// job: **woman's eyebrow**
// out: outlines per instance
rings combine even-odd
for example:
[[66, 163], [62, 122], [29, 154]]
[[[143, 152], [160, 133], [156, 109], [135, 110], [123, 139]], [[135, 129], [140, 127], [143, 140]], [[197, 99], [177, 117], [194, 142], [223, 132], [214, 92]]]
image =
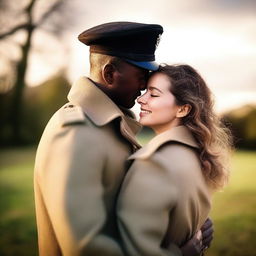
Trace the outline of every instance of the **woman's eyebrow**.
[[155, 90], [159, 91], [160, 93], [164, 93], [159, 89], [155, 87], [151, 86], [148, 88], [150, 91]]

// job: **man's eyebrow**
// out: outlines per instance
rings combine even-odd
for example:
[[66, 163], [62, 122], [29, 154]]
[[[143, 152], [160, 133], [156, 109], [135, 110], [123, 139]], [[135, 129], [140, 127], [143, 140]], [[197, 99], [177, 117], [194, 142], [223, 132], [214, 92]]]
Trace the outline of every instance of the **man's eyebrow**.
[[160, 93], [164, 93], [159, 89], [155, 87], [151, 86], [147, 89], [152, 90], [156, 90], [160, 92]]

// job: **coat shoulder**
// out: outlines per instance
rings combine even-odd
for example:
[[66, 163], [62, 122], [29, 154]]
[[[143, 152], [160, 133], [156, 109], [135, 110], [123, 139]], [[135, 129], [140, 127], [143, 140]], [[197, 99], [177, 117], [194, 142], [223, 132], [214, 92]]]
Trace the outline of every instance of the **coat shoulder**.
[[186, 145], [179, 143], [167, 143], [162, 146], [154, 153], [152, 157], [154, 160], [156, 162], [169, 172], [171, 175], [175, 173], [175, 174], [179, 173], [180, 174], [184, 172], [187, 173], [187, 170], [200, 170], [201, 166], [198, 154], [196, 149], [187, 145]]
[[100, 136], [100, 129], [97, 129], [83, 111], [81, 107], [74, 105], [70, 103], [67, 103], [58, 110], [55, 113], [51, 118], [45, 128], [44, 132], [42, 136], [41, 141], [48, 141], [49, 144], [54, 142], [57, 138], [71, 138], [78, 138], [78, 141], [82, 141], [86, 140], [87, 142], [92, 141], [96, 141], [96, 142], [100, 141], [102, 136]]
[[59, 115], [59, 117], [60, 125], [63, 126], [75, 124], [80, 124], [78, 123], [85, 124], [86, 122], [86, 117], [81, 107], [76, 105], [70, 104], [72, 103], [67, 103], [58, 111]]
[[188, 145], [177, 142], [168, 142], [170, 143], [166, 143], [161, 146], [154, 155], [157, 157], [161, 156], [167, 158], [171, 161], [175, 160], [176, 161], [187, 159], [187, 158], [197, 160], [198, 158], [198, 156], [197, 149], [189, 146]]

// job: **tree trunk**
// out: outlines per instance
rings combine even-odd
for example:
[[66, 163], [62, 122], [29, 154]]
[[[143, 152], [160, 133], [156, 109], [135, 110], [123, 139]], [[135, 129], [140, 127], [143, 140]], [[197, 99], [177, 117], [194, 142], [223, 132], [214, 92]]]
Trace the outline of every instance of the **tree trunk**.
[[25, 86], [25, 80], [27, 68], [28, 58], [31, 45], [32, 36], [34, 28], [31, 26], [27, 31], [27, 37], [25, 42], [21, 49], [22, 53], [21, 59], [17, 65], [17, 72], [16, 81], [14, 85], [13, 96], [11, 106], [10, 116], [10, 120], [12, 132], [12, 143], [18, 145], [22, 143], [22, 136], [21, 131], [23, 103], [23, 93]]
[[27, 26], [25, 30], [27, 33], [27, 37], [25, 42], [21, 48], [21, 58], [17, 65], [17, 73], [16, 80], [14, 84], [13, 92], [13, 96], [11, 104], [10, 115], [11, 134], [11, 138], [12, 144], [18, 145], [22, 144], [22, 136], [21, 132], [22, 124], [23, 97], [25, 85], [25, 80], [28, 60], [29, 54], [31, 47], [32, 35], [35, 28], [33, 25], [32, 16], [33, 8], [36, 0], [31, 0], [28, 6], [25, 11], [26, 11], [28, 18]]

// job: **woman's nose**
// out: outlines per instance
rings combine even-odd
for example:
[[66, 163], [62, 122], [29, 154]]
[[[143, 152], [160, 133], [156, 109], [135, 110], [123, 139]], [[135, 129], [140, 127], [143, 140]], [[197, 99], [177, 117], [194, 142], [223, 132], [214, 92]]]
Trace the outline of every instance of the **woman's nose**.
[[140, 96], [137, 98], [137, 102], [142, 105], [142, 104], [146, 104], [146, 96], [145, 98], [146, 94], [145, 92], [144, 94]]

